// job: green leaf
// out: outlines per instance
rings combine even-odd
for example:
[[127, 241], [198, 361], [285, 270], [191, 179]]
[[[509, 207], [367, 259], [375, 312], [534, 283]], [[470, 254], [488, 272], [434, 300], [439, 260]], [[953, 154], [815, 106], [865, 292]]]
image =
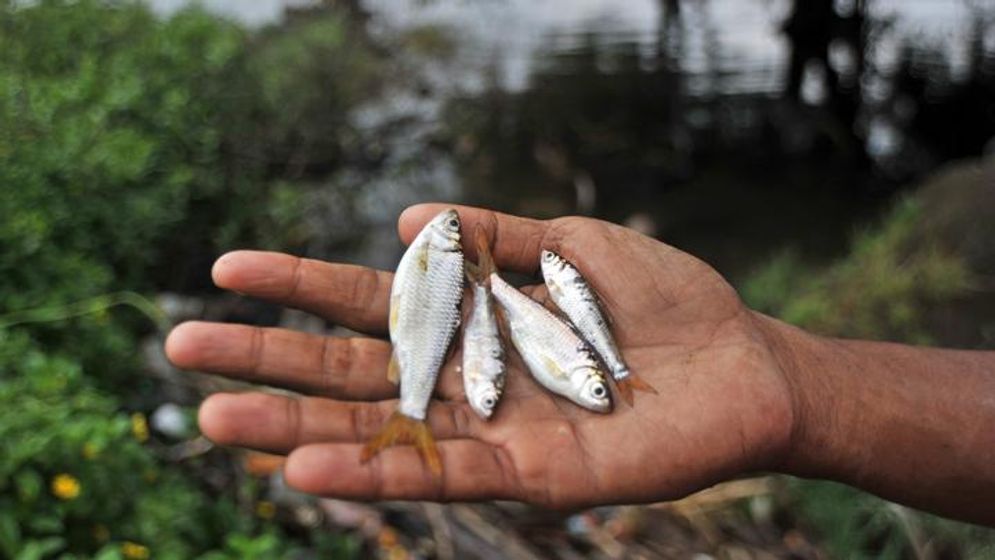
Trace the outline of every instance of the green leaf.
[[44, 481], [39, 474], [31, 470], [25, 470], [17, 473], [15, 480], [17, 486], [20, 499], [24, 502], [32, 502], [36, 500], [44, 486]]
[[64, 548], [65, 542], [63, 538], [59, 537], [50, 537], [44, 539], [29, 541], [15, 557], [18, 560], [41, 560], [45, 557], [51, 555]]
[[12, 512], [4, 511], [0, 510], [0, 551], [2, 551], [4, 557], [13, 557], [16, 551], [19, 549], [21, 536], [21, 532], [16, 519]]

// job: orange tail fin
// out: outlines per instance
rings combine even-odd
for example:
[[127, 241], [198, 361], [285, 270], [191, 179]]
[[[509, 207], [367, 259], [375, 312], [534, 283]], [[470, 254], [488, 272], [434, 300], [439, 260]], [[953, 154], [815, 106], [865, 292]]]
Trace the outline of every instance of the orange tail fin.
[[429, 428], [424, 422], [411, 418], [395, 411], [390, 417], [378, 435], [371, 439], [363, 448], [360, 459], [361, 463], [366, 463], [383, 449], [394, 445], [405, 444], [410, 444], [414, 445], [431, 472], [438, 478], [442, 473], [442, 462], [433, 437]]
[[635, 404], [633, 390], [655, 394], [659, 394], [651, 385], [634, 374], [631, 373], [617, 382], [616, 383], [619, 393], [622, 398], [630, 407]]

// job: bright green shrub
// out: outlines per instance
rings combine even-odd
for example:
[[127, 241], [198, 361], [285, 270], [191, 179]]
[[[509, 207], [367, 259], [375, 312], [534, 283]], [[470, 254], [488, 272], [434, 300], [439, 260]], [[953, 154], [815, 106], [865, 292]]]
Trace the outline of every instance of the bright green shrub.
[[[267, 162], [233, 153], [248, 116], [258, 113], [260, 87], [247, 69], [249, 35], [238, 26], [194, 9], [160, 21], [139, 3], [49, 0], [16, 3], [0, 1], [0, 440], [0, 558], [197, 558], [281, 558], [301, 547], [348, 556], [351, 542], [337, 535], [304, 536], [295, 546], [276, 524], [253, 515], [258, 487], [235, 484], [220, 494], [204, 486], [201, 468], [231, 468], [222, 457], [192, 459], [179, 466], [157, 455], [134, 403], [150, 406], [156, 399], [155, 382], [140, 373], [138, 338], [160, 325], [130, 308], [103, 309], [126, 293], [186, 288], [193, 263], [207, 263], [220, 249], [264, 239], [269, 247], [282, 248], [281, 226], [298, 205], [294, 189], [267, 176]], [[269, 200], [278, 200], [280, 213], [270, 216]]]
[[823, 270], [815, 271], [805, 267], [794, 252], [783, 253], [753, 274], [744, 284], [741, 291], [745, 301], [758, 310], [775, 315], [791, 323], [825, 334], [864, 338], [924, 343], [931, 340], [923, 311], [926, 306], [947, 300], [965, 292], [970, 287], [970, 272], [960, 257], [937, 241], [920, 236], [923, 210], [913, 198], [898, 204], [878, 227], [855, 236], [850, 255]]
[[[24, 336], [0, 330], [0, 441], [4, 441], [4, 452], [0, 457], [0, 556], [13, 558], [37, 550], [88, 557], [102, 550], [140, 557], [143, 550], [157, 558], [189, 558], [220, 545], [233, 534], [248, 540], [257, 523], [226, 498], [217, 501], [184, 477], [180, 470], [157, 459], [142, 441], [148, 437], [143, 415], [121, 411], [115, 399], [91, 387], [77, 363], [65, 358], [43, 354]], [[277, 549], [286, 548], [279, 540]]]

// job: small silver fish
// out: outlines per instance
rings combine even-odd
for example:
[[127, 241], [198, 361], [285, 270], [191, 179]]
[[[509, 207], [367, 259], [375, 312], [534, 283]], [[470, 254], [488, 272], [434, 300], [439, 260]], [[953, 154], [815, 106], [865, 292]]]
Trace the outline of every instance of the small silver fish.
[[378, 434], [365, 445], [360, 460], [364, 463], [384, 448], [396, 444], [413, 443], [433, 473], [441, 476], [442, 464], [431, 433], [424, 421], [438, 375], [460, 321], [459, 307], [463, 294], [464, 259], [460, 243], [460, 220], [456, 210], [448, 209], [435, 216], [418, 234], [402, 257], [395, 274], [391, 290], [389, 318], [389, 329], [393, 350], [387, 376], [391, 381], [400, 383], [400, 399], [398, 407]]
[[474, 235], [479, 254], [477, 267], [467, 266], [467, 274], [473, 293], [473, 303], [463, 331], [462, 362], [462, 372], [464, 388], [468, 402], [473, 410], [484, 420], [489, 419], [502, 395], [506, 374], [505, 355], [498, 326], [488, 277], [494, 269], [487, 246], [487, 237], [479, 226]]
[[633, 402], [633, 389], [648, 392], [656, 393], [655, 389], [630, 371], [623, 358], [613, 337], [597, 296], [577, 268], [559, 255], [551, 251], [543, 250], [540, 259], [545, 284], [552, 299], [558, 308], [564, 312], [577, 331], [597, 352], [609, 370], [618, 387], [620, 395], [631, 406]]
[[490, 277], [492, 293], [503, 310], [509, 327], [511, 340], [536, 380], [549, 390], [566, 398], [583, 407], [596, 412], [606, 413], [611, 411], [612, 405], [605, 375], [592, 350], [565, 322], [544, 307], [501, 279], [495, 272]]

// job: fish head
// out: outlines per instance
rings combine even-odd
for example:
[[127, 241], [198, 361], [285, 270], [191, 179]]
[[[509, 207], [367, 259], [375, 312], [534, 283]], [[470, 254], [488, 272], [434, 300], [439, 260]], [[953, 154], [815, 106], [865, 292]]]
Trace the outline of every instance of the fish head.
[[461, 236], [461, 223], [458, 212], [455, 209], [449, 208], [436, 215], [431, 221], [427, 229], [430, 233], [430, 237], [429, 241], [432, 247], [442, 250], [458, 250]]
[[472, 386], [468, 397], [468, 401], [472, 409], [483, 419], [488, 420], [492, 415], [501, 395], [501, 390], [492, 383], [477, 383]]
[[552, 251], [543, 249], [541, 252], [540, 259], [540, 264], [544, 280], [548, 287], [552, 287], [562, 281], [561, 274], [566, 268], [568, 263], [565, 259], [558, 254]]
[[606, 413], [612, 411], [612, 404], [610, 392], [604, 373], [598, 367], [584, 366], [582, 372], [574, 372], [584, 374], [576, 377], [582, 381], [578, 395], [578, 401], [591, 410], [598, 412]]
[[557, 253], [546, 249], [542, 249], [540, 257], [540, 261], [544, 274], [547, 270], [551, 270], [551, 267], [556, 265], [563, 260]]

